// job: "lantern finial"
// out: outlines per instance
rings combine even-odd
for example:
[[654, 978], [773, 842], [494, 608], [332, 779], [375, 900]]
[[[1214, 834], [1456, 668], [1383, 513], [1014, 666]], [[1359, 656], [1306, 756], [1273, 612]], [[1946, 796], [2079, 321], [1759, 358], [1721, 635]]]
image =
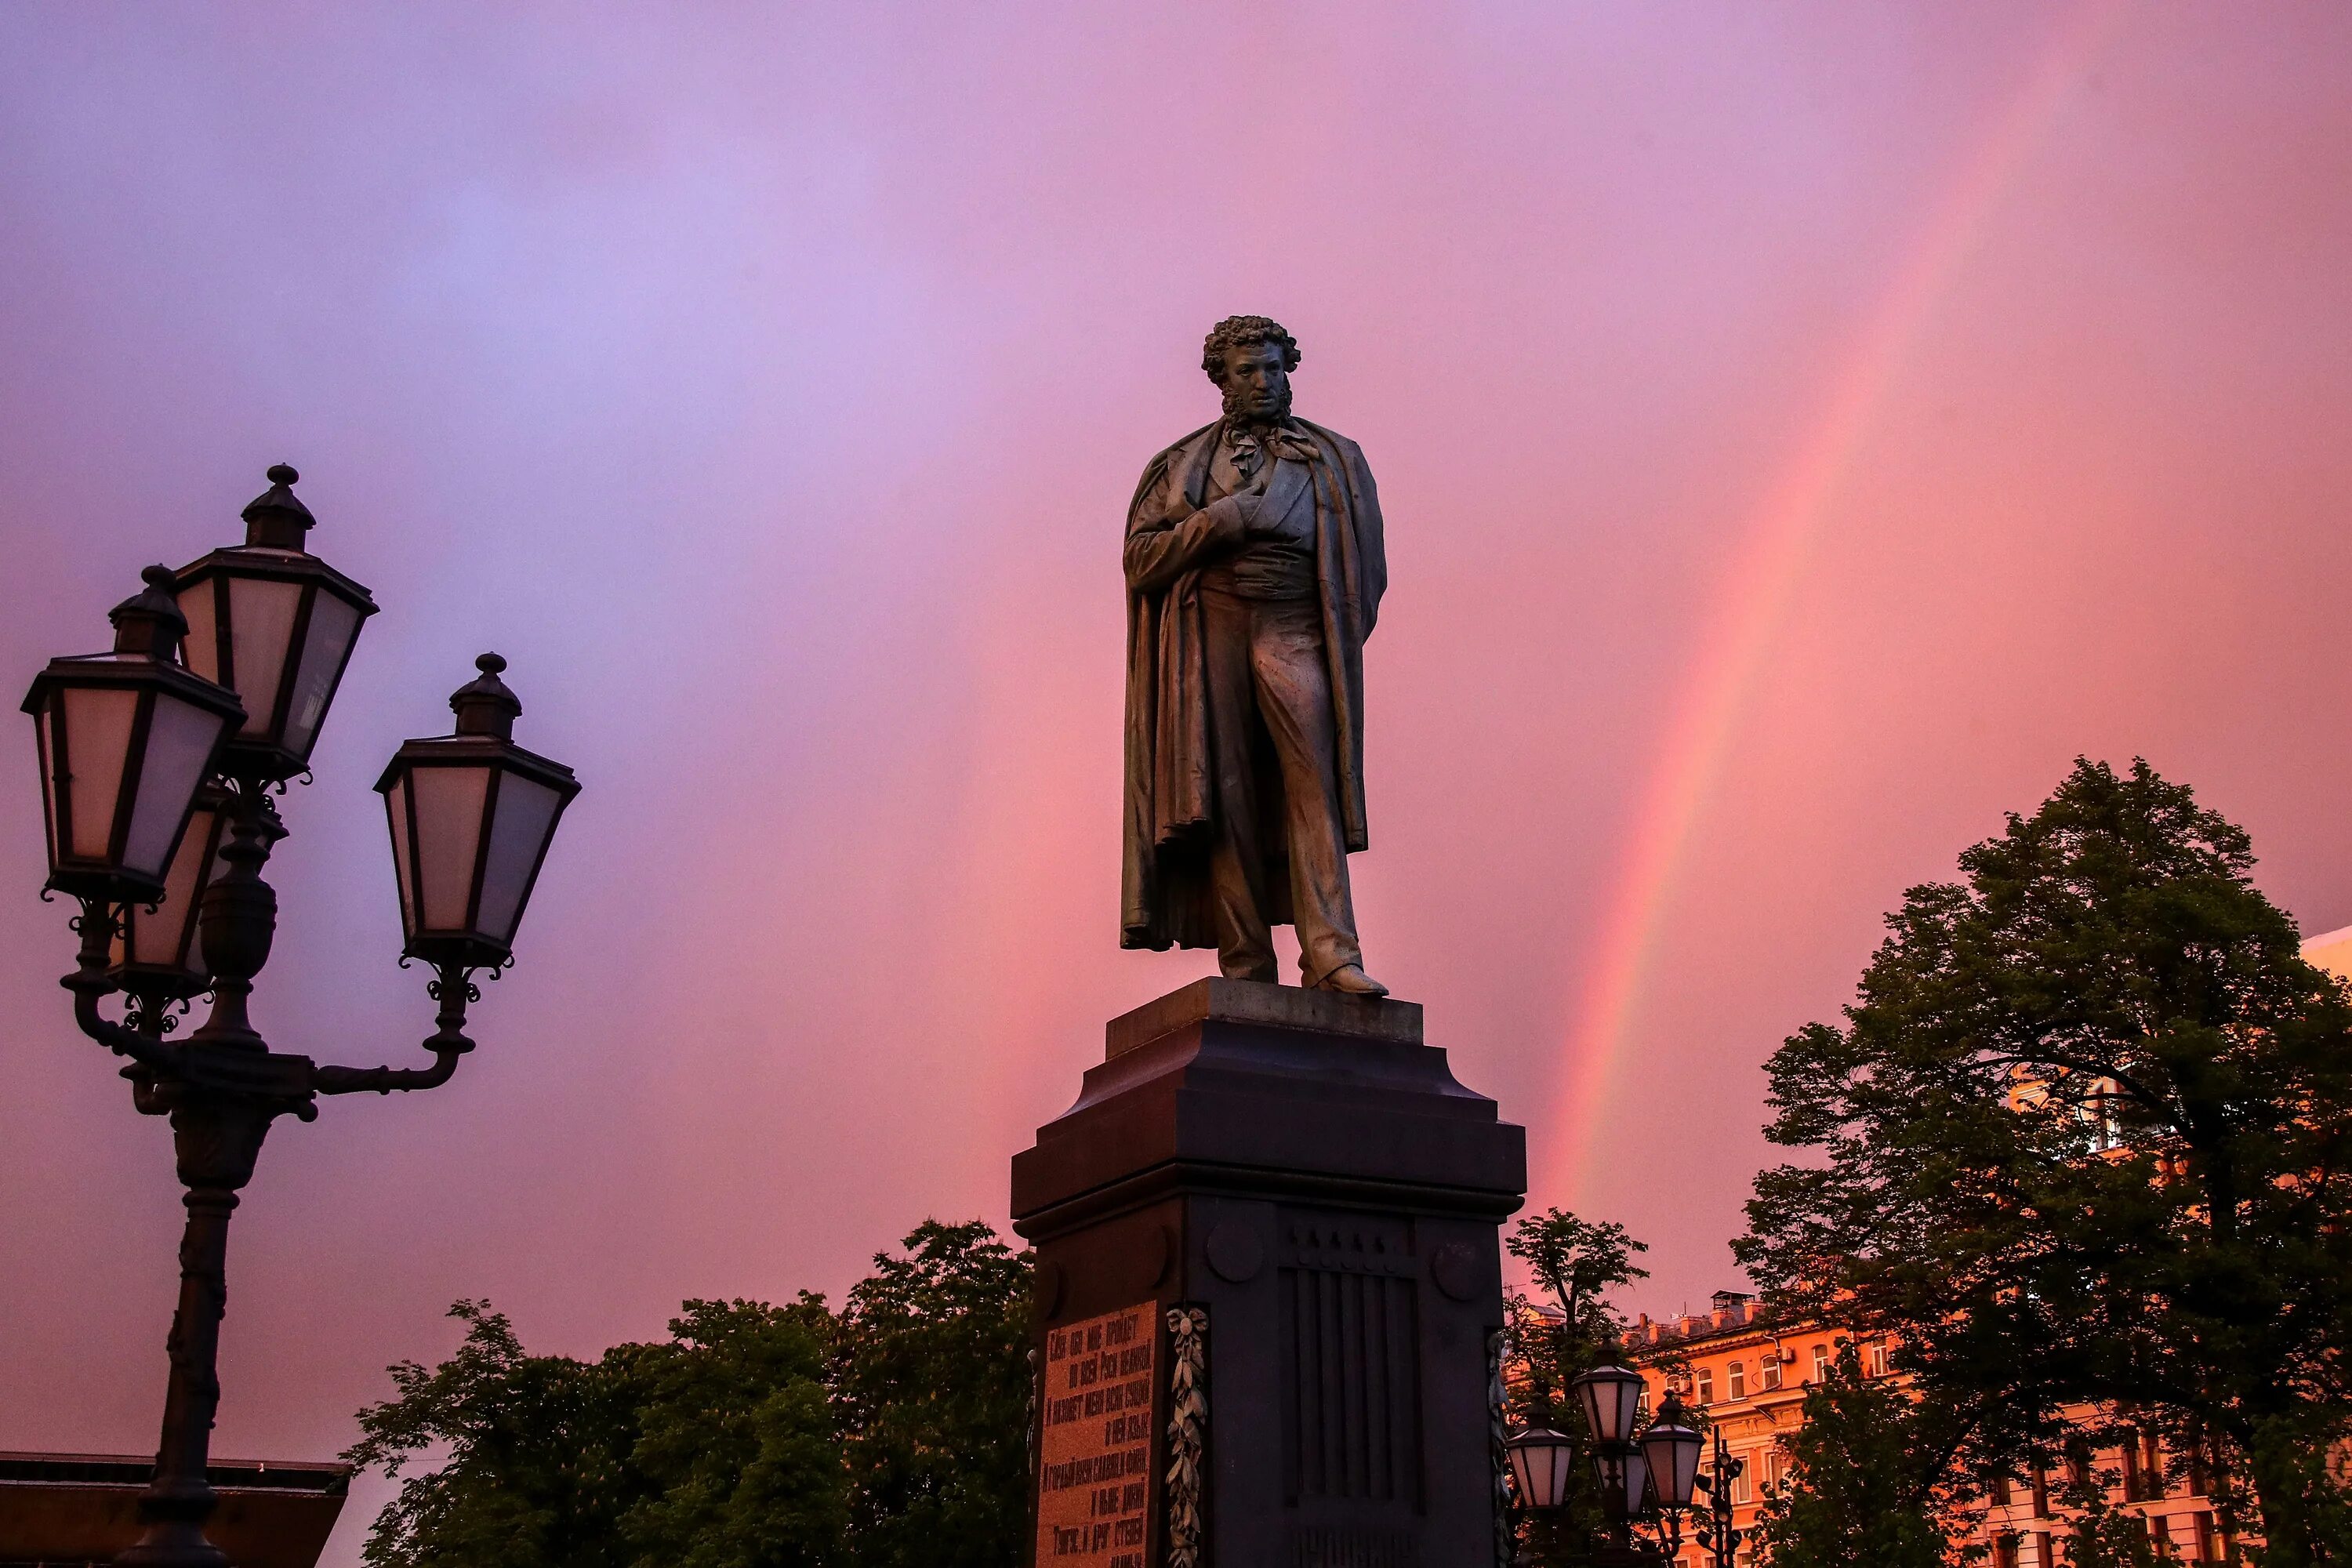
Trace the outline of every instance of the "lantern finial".
[[450, 705], [457, 717], [456, 732], [459, 734], [490, 735], [502, 740], [512, 740], [513, 721], [521, 712], [521, 702], [499, 677], [508, 662], [495, 652], [486, 652], [476, 658], [478, 677], [451, 695]]
[[176, 660], [180, 643], [188, 632], [188, 624], [173, 597], [174, 575], [171, 569], [159, 563], [145, 567], [141, 574], [147, 587], [111, 609], [109, 617], [115, 629], [115, 653], [144, 655], [165, 664]]
[[247, 505], [240, 514], [247, 525], [247, 545], [304, 552], [306, 532], [316, 523], [314, 516], [289, 488], [299, 480], [299, 474], [290, 464], [274, 464], [265, 473], [272, 487]]

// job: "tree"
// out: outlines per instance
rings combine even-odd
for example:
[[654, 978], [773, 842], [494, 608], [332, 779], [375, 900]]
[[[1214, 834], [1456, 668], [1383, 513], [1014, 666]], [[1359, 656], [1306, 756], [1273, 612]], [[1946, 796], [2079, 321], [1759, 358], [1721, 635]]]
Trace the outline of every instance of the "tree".
[[1761, 1558], [1776, 1568], [1843, 1568], [1864, 1563], [1874, 1568], [1946, 1568], [1980, 1557], [1981, 1550], [1957, 1546], [1966, 1532], [1963, 1493], [1948, 1482], [1948, 1442], [1931, 1408], [1922, 1408], [1882, 1381], [1865, 1380], [1853, 1344], [1846, 1342], [1828, 1377], [1812, 1384], [1806, 1393], [1801, 1426], [1781, 1442], [1790, 1462], [1781, 1482], [1764, 1496], [1755, 1538]]
[[2116, 1479], [2114, 1473], [2085, 1469], [2080, 1481], [2064, 1489], [2060, 1500], [2072, 1518], [2065, 1544], [2067, 1568], [2164, 1568], [2141, 1515], [2111, 1506], [2105, 1494]]
[[1033, 1384], [1029, 1254], [1013, 1254], [982, 1221], [952, 1226], [928, 1221], [905, 1238], [906, 1258], [877, 1255], [874, 1274], [852, 1289], [843, 1309], [834, 1370], [834, 1396], [851, 1485], [852, 1532], [859, 1568], [1006, 1568], [1019, 1560], [1029, 1523], [1027, 1437]]
[[646, 1493], [627, 1461], [636, 1436], [627, 1368], [638, 1347], [623, 1347], [594, 1366], [568, 1358], [528, 1356], [506, 1317], [481, 1301], [459, 1300], [448, 1311], [467, 1328], [457, 1353], [433, 1370], [409, 1361], [390, 1368], [398, 1396], [359, 1413], [362, 1438], [343, 1458], [361, 1468], [376, 1465], [395, 1479], [417, 1455], [443, 1447], [448, 1457], [436, 1469], [411, 1473], [373, 1526], [362, 1557], [381, 1568], [624, 1568], [632, 1560], [620, 1541], [620, 1520]]
[[[1647, 1248], [1614, 1222], [1590, 1222], [1557, 1207], [1519, 1220], [1507, 1242], [1507, 1251], [1526, 1264], [1549, 1311], [1522, 1293], [1511, 1296], [1506, 1318], [1512, 1329], [1515, 1375], [1507, 1381], [1507, 1418], [1514, 1428], [1544, 1427], [1580, 1437], [1586, 1426], [1571, 1386], [1580, 1373], [1621, 1355], [1624, 1320], [1606, 1300], [1605, 1291], [1648, 1276], [1632, 1258]], [[1567, 1568], [1591, 1561], [1604, 1524], [1598, 1488], [1589, 1465], [1572, 1468], [1568, 1502], [1555, 1518], [1528, 1521], [1522, 1529], [1529, 1561], [1548, 1568]]]
[[2185, 1457], [2205, 1442], [2248, 1477], [2272, 1568], [2347, 1560], [2325, 1539], [2340, 1510], [2319, 1455], [2345, 1436], [2352, 1241], [2347, 1169], [2352, 1137], [2352, 1005], [2338, 982], [2301, 959], [2295, 925], [2253, 886], [2247, 834], [2139, 762], [2126, 774], [2082, 760], [2045, 805], [1960, 857], [1964, 881], [1911, 889], [1840, 1027], [1816, 1024], [1790, 1038], [1770, 1062], [1771, 1140], [1806, 1157], [1759, 1174], [1738, 1257], [1782, 1306], [1896, 1338], [1921, 1395], [1954, 1415], [1954, 1463], [1984, 1478], [2054, 1451], [2070, 1405], [2128, 1411]]
[[527, 1354], [508, 1320], [483, 1302], [459, 1301], [450, 1312], [467, 1326], [459, 1351], [436, 1368], [407, 1362], [391, 1368], [396, 1396], [360, 1412], [362, 1438], [344, 1458], [403, 1479], [398, 1498], [379, 1516], [362, 1554], [376, 1568], [885, 1568], [919, 1563], [951, 1568], [1009, 1568], [1018, 1558], [1027, 1505], [1027, 1255], [1013, 1255], [984, 1224], [924, 1225], [907, 1238], [907, 1258], [877, 1257], [877, 1274], [855, 1287], [838, 1318], [812, 1293], [789, 1305], [687, 1300], [664, 1342], [615, 1345], [596, 1362]]
[[819, 1568], [840, 1560], [847, 1522], [847, 1491], [825, 1377], [835, 1327], [821, 1299], [806, 1293], [793, 1306], [776, 1308], [755, 1302], [688, 1301], [670, 1325], [670, 1343], [639, 1348], [629, 1360], [638, 1435], [628, 1458], [646, 1491], [618, 1521], [634, 1563], [688, 1568]]

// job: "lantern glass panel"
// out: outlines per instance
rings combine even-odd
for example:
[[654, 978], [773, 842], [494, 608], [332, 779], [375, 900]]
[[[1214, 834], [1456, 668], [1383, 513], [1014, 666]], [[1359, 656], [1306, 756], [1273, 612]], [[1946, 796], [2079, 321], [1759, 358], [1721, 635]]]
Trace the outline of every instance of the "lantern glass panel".
[[60, 760], [68, 770], [67, 801], [69, 810], [70, 855], [75, 858], [103, 861], [110, 858], [118, 804], [138, 702], [138, 692], [127, 688], [65, 688], [61, 692], [64, 754]]
[[534, 872], [551, 833], [562, 795], [552, 787], [509, 772], [500, 780], [482, 880], [481, 900], [475, 929], [494, 942], [510, 945]]
[[176, 602], [190, 628], [182, 643], [184, 664], [194, 673], [216, 684], [224, 684], [219, 668], [215, 598], [219, 591], [218, 578], [204, 580], [191, 588], [181, 590]]
[[56, 758], [51, 715], [53, 703], [44, 701], [35, 712], [47, 836], [50, 864], [54, 868], [61, 858], [62, 846], [58, 838], [57, 795], [59, 785], [56, 776]]
[[418, 926], [413, 878], [415, 868], [411, 851], [408, 812], [407, 774], [398, 775], [384, 792], [395, 864], [395, 879], [399, 896], [404, 937], [414, 939]]
[[128, 910], [113, 947], [113, 961], [148, 967], [185, 970], [200, 978], [200, 964], [192, 963], [197, 900], [201, 889], [217, 871], [216, 839], [220, 808], [209, 795], [192, 814], [184, 835], [163, 879], [163, 894], [152, 910], [134, 902]]
[[1688, 1506], [1693, 1491], [1703, 1439], [1698, 1432], [1674, 1423], [1662, 1423], [1643, 1436], [1643, 1449], [1662, 1505], [1675, 1509]]
[[240, 733], [247, 736], [268, 735], [277, 713], [278, 696], [304, 588], [302, 583], [230, 574], [228, 583], [233, 685], [244, 703], [247, 717]]
[[1550, 1467], [1547, 1459], [1539, 1456], [1534, 1445], [1515, 1445], [1508, 1447], [1508, 1460], [1518, 1493], [1524, 1506], [1539, 1510], [1551, 1506], [1551, 1500], [1542, 1488], [1550, 1479]]
[[125, 842], [123, 863], [128, 869], [147, 876], [161, 877], [226, 724], [220, 716], [167, 693], [155, 695], [146, 738], [145, 753]]
[[493, 765], [428, 766], [413, 769], [408, 777], [415, 799], [416, 849], [420, 876], [419, 928], [437, 932], [469, 930], [468, 918], [485, 805]]
[[293, 676], [294, 685], [282, 742], [296, 756], [307, 759], [361, 624], [360, 611], [333, 594], [321, 590], [316, 592], [299, 665]]
[[1628, 1516], [1640, 1514], [1645, 1507], [1648, 1486], [1648, 1475], [1645, 1458], [1641, 1449], [1637, 1447], [1624, 1456], [1624, 1510]]

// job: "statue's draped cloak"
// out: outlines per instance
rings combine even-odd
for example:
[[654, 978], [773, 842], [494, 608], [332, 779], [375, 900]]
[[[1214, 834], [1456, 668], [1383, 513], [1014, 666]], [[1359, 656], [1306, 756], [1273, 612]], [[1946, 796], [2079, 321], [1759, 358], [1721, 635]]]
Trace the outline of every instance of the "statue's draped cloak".
[[[1139, 484], [1129, 515], [1124, 556], [1129, 590], [1122, 946], [1133, 948], [1216, 947], [1209, 871], [1215, 805], [1199, 590], [1201, 569], [1227, 555], [1242, 539], [1234, 509], [1208, 506], [1210, 468], [1227, 426], [1221, 419], [1154, 457]], [[1338, 794], [1346, 848], [1359, 852], [1368, 846], [1363, 785], [1362, 644], [1372, 629], [1386, 577], [1381, 518], [1370, 474], [1357, 444], [1305, 420], [1286, 421], [1288, 446], [1311, 452], [1307, 478], [1313, 500], [1317, 587], [1332, 695]], [[1289, 881], [1280, 788], [1258, 790], [1263, 817], [1257, 837], [1270, 862], [1264, 884], [1276, 907], [1266, 911], [1269, 923], [1289, 923]], [[1271, 768], [1267, 748], [1253, 743], [1261, 767]]]

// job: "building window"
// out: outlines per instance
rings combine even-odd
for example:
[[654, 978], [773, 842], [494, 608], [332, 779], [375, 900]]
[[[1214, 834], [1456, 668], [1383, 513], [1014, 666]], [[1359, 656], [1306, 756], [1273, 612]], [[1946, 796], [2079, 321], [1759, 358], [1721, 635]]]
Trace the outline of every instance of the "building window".
[[1696, 1370], [1695, 1376], [1696, 1402], [1703, 1407], [1714, 1402], [1714, 1380], [1711, 1369], [1702, 1367]]
[[2103, 1080], [2101, 1086], [2085, 1101], [2082, 1109], [2082, 1119], [2089, 1131], [2092, 1148], [2098, 1152], [2113, 1151], [2123, 1145], [2121, 1121], [2111, 1080]]
[[1727, 1398], [1734, 1400], [1744, 1399], [1747, 1395], [1746, 1370], [1744, 1362], [1735, 1360], [1727, 1364]]
[[1731, 1482], [1731, 1500], [1736, 1504], [1745, 1504], [1752, 1500], [1753, 1491], [1751, 1478], [1756, 1468], [1756, 1459], [1748, 1456]]
[[1766, 1391], [1779, 1390], [1782, 1384], [1781, 1364], [1777, 1353], [1769, 1353], [1759, 1363], [1759, 1382], [1760, 1388]]
[[2019, 1539], [2013, 1534], [2003, 1534], [1997, 1537], [1993, 1543], [1992, 1562], [1995, 1568], [2019, 1568]]
[[2051, 1517], [2047, 1473], [2043, 1465], [2038, 1459], [2032, 1468], [2031, 1486], [2033, 1517], [2044, 1519]]
[[1832, 1358], [1830, 1347], [1825, 1343], [1817, 1342], [1811, 1348], [1812, 1369], [1811, 1381], [1816, 1384], [1825, 1383], [1829, 1379]]
[[2006, 1507], [2012, 1502], [2012, 1484], [2010, 1478], [2004, 1475], [1994, 1478], [1991, 1483], [1991, 1500], [1996, 1506]]
[[2212, 1512], [2200, 1510], [2193, 1516], [2193, 1527], [2195, 1560], [2200, 1563], [2219, 1562], [2217, 1535]]
[[1888, 1372], [1888, 1358], [1885, 1342], [1874, 1342], [1865, 1348], [1863, 1358], [1864, 1372], [1866, 1376], [1873, 1378], [1885, 1377]]

